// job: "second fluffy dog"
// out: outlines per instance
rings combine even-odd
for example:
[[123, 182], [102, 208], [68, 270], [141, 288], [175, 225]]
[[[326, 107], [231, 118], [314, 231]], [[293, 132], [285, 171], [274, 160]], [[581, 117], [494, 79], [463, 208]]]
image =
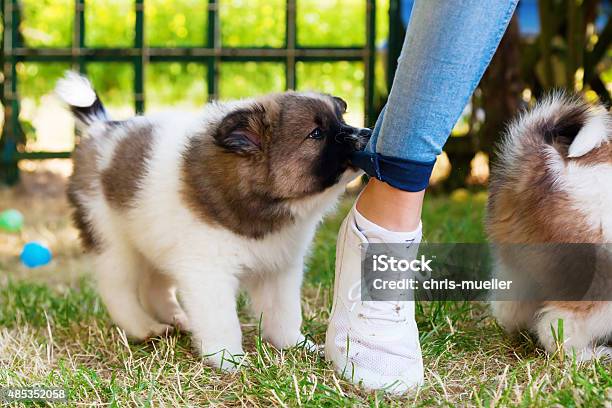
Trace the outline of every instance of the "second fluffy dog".
[[495, 274], [518, 285], [515, 294], [516, 300], [493, 302], [494, 314], [508, 331], [529, 329], [536, 333], [540, 342], [550, 353], [561, 347], [576, 354], [580, 361], [603, 355], [612, 356], [612, 348], [605, 345], [612, 337], [612, 144], [612, 117], [601, 105], [591, 106], [577, 98], [554, 94], [512, 123], [501, 147], [497, 166], [492, 169], [487, 224], [489, 238], [497, 246]]

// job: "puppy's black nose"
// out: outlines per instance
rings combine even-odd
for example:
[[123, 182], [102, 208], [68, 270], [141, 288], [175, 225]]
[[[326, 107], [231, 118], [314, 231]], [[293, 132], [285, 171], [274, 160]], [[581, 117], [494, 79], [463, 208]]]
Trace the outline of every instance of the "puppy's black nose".
[[365, 128], [357, 128], [348, 126], [344, 126], [336, 136], [336, 142], [343, 144], [353, 150], [363, 150], [367, 144], [372, 134], [372, 130]]
[[372, 135], [372, 130], [367, 128], [362, 128], [357, 132], [357, 136], [356, 149], [360, 151], [361, 150], [363, 150], [369, 141]]
[[370, 138], [372, 134], [372, 130], [367, 128], [363, 128], [359, 131], [358, 135], [359, 137], [364, 138]]

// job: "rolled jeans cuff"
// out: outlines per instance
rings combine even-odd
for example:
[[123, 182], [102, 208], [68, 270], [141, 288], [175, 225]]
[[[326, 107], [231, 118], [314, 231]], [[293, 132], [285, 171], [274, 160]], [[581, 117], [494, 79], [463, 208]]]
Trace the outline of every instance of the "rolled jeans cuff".
[[431, 162], [419, 162], [407, 159], [382, 155], [382, 154], [365, 151], [361, 151], [353, 154], [351, 160], [352, 164], [364, 170], [370, 177], [374, 177], [396, 188], [404, 191], [413, 192], [421, 191], [427, 188], [435, 163], [435, 159]]

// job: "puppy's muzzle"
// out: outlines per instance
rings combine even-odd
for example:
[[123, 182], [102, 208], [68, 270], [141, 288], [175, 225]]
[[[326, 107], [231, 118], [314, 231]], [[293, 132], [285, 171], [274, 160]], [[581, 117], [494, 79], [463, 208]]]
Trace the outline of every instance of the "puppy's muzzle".
[[337, 141], [345, 144], [349, 144], [352, 149], [356, 151], [360, 151], [364, 149], [369, 141], [372, 134], [372, 130], [365, 128], [350, 128], [343, 131], [337, 135]]
[[357, 135], [357, 139], [355, 147], [357, 151], [360, 151], [364, 149], [368, 143], [372, 135], [372, 130], [367, 128], [364, 128], [360, 129]]

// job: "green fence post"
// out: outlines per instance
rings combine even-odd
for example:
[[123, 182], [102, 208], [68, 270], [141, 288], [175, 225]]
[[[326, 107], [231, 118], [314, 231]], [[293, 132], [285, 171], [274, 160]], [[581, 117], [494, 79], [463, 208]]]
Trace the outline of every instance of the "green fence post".
[[366, 0], [366, 49], [364, 65], [365, 71], [365, 104], [364, 121], [366, 126], [373, 127], [376, 120], [374, 109], [374, 77], [375, 73], [376, 33], [376, 0]]
[[135, 33], [134, 46], [138, 51], [138, 55], [134, 57], [134, 93], [135, 113], [143, 113], [145, 108], [144, 79], [144, 70], [146, 55], [144, 48], [144, 0], [135, 0], [135, 14], [136, 12]]
[[389, 33], [388, 48], [387, 79], [388, 88], [390, 91], [397, 66], [397, 61], [400, 55], [405, 35], [405, 30], [401, 18], [401, 4], [400, 0], [390, 0], [389, 11]]
[[3, 181], [10, 185], [17, 183], [19, 179], [19, 173], [17, 153], [18, 145], [25, 143], [25, 138], [19, 123], [19, 111], [20, 107], [17, 95], [16, 64], [17, 60], [13, 49], [20, 46], [19, 24], [20, 14], [18, 0], [5, 0], [3, 6], [4, 33], [3, 44], [3, 54], [4, 58], [3, 71], [4, 75], [3, 98], [5, 113], [5, 121], [0, 138], [1, 155], [0, 160], [0, 172]]
[[82, 74], [86, 74], [85, 61], [83, 57], [82, 52], [85, 46], [84, 42], [85, 36], [85, 15], [84, 17], [85, 0], [75, 0], [75, 9], [72, 45], [71, 49], [72, 51], [72, 58], [73, 70], [76, 70]]
[[217, 0], [208, 0], [208, 7], [207, 36], [206, 40], [207, 48], [214, 49], [216, 55], [212, 56], [206, 57], [207, 65], [207, 82], [208, 100], [211, 101], [219, 98], [218, 80], [219, 68], [219, 56], [218, 58], [219, 49], [221, 45], [219, 29], [218, 11], [218, 4]]
[[287, 57], [285, 62], [286, 76], [285, 87], [289, 90], [294, 90], [296, 87], [296, 50], [297, 46], [296, 42], [297, 35], [296, 12], [296, 0], [286, 0], [286, 22], [285, 43], [285, 47], [287, 51]]

